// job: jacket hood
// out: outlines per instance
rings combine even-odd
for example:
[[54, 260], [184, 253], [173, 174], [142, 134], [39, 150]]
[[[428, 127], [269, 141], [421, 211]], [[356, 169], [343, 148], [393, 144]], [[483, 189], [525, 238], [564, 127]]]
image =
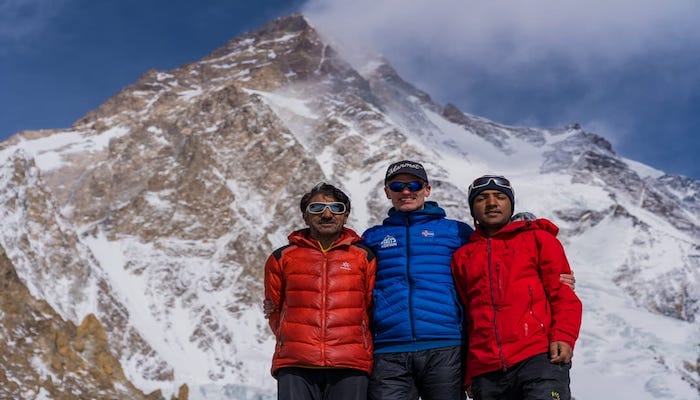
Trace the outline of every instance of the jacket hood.
[[[497, 238], [514, 234], [518, 232], [530, 230], [544, 230], [556, 237], [559, 231], [559, 229], [554, 223], [547, 219], [543, 218], [539, 218], [534, 220], [524, 220], [511, 222], [502, 228], [491, 237]], [[476, 229], [471, 240], [484, 239], [488, 238], [481, 227], [477, 224]]]
[[[303, 228], [305, 229], [296, 230], [289, 234], [288, 239], [290, 243], [305, 247], [319, 248], [318, 241], [310, 236], [310, 228]], [[333, 242], [332, 248], [345, 245], [346, 246], [360, 241], [361, 239], [355, 231], [347, 227], [343, 227], [338, 239]]]

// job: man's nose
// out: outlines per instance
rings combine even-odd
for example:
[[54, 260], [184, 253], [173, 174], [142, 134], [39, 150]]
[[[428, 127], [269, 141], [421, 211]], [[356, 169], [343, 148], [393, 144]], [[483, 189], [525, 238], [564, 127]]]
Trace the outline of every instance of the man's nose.
[[486, 197], [485, 201], [487, 206], [495, 205], [497, 204], [497, 200], [495, 196], [490, 196], [490, 195]]

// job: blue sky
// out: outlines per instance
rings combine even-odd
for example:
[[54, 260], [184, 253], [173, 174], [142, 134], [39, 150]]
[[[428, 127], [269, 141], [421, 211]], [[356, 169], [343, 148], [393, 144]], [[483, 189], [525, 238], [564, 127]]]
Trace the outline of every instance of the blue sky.
[[404, 78], [430, 94], [440, 104], [451, 102], [464, 111], [504, 123], [537, 127], [556, 127], [577, 123], [611, 141], [616, 153], [670, 173], [700, 178], [700, 162], [696, 162], [700, 143], [700, 4], [697, 0], [623, 0], [553, 1], [417, 0], [367, 0], [231, 1], [137, 0], [103, 1], [72, 0], [0, 0], [0, 140], [24, 129], [65, 128], [152, 68], [166, 70], [197, 60], [244, 31], [254, 30], [273, 18], [303, 10], [312, 23], [346, 49], [361, 48], [376, 51], [386, 56]]

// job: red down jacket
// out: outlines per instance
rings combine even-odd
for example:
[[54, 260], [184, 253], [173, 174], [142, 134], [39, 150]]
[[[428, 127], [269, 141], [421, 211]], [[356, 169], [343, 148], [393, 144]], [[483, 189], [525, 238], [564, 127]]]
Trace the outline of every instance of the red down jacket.
[[545, 218], [532, 221], [519, 221], [510, 223], [489, 238], [478, 228], [467, 243], [456, 251], [452, 260], [452, 268], [458, 292], [464, 305], [467, 324], [468, 346], [465, 384], [469, 384], [473, 377], [484, 373], [507, 368], [534, 355], [548, 352], [550, 341], [564, 341], [573, 348], [579, 333], [582, 315], [582, 304], [571, 288], [559, 282], [559, 274], [572, 273], [563, 248], [556, 236], [558, 228]]
[[355, 232], [344, 227], [340, 237], [325, 253], [321, 250], [317, 241], [310, 237], [308, 228], [293, 232], [288, 236], [290, 244], [275, 251], [269, 256], [265, 266], [265, 298], [275, 303], [275, 311], [270, 315], [269, 325], [277, 340], [271, 371], [274, 377], [277, 370], [284, 367], [349, 368], [361, 370], [370, 374], [373, 361], [373, 349], [369, 324], [369, 316], [376, 269], [376, 259], [370, 250], [358, 244], [360, 238]]

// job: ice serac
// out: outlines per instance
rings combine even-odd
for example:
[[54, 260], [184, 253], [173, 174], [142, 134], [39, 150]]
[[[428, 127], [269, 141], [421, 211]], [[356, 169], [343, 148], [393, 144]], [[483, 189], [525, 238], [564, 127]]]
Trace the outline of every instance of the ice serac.
[[[571, 381], [576, 399], [600, 399], [615, 382], [627, 382], [616, 390], [619, 399], [650, 396], [681, 399], [697, 394], [700, 296], [700, 183], [689, 178], [669, 175], [618, 156], [608, 141], [576, 124], [552, 129], [507, 126], [433, 101], [429, 95], [403, 79], [387, 60], [379, 58], [352, 62], [303, 16], [295, 14], [240, 36], [201, 59], [168, 71], [152, 70], [67, 128], [20, 132], [0, 144], [0, 247], [5, 248], [7, 271], [16, 271], [16, 285], [24, 284], [26, 295], [2, 298], [7, 307], [20, 307], [30, 297], [54, 312], [55, 331], [84, 361], [80, 367], [97, 371], [83, 374], [76, 363], [61, 363], [86, 390], [96, 385], [140, 399], [140, 391], [165, 398], [196, 399], [274, 398], [274, 380], [268, 375], [274, 342], [261, 311], [263, 264], [271, 251], [286, 243], [287, 233], [303, 225], [298, 206], [299, 196], [320, 180], [339, 185], [352, 196], [351, 227], [359, 231], [382, 220], [389, 204], [381, 192], [386, 165], [403, 157], [422, 161], [429, 172], [433, 195], [451, 217], [471, 222], [465, 193], [471, 178], [486, 173], [505, 173], [515, 184], [516, 208], [549, 218], [561, 227], [561, 236], [577, 275], [577, 289], [584, 302], [584, 325]], [[35, 350], [11, 353], [22, 359], [0, 368], [19, 387], [35, 387], [59, 372], [42, 372]], [[12, 324], [24, 330], [47, 318], [34, 310]], [[71, 386], [58, 386], [57, 390], [44, 397], [56, 399]]]

